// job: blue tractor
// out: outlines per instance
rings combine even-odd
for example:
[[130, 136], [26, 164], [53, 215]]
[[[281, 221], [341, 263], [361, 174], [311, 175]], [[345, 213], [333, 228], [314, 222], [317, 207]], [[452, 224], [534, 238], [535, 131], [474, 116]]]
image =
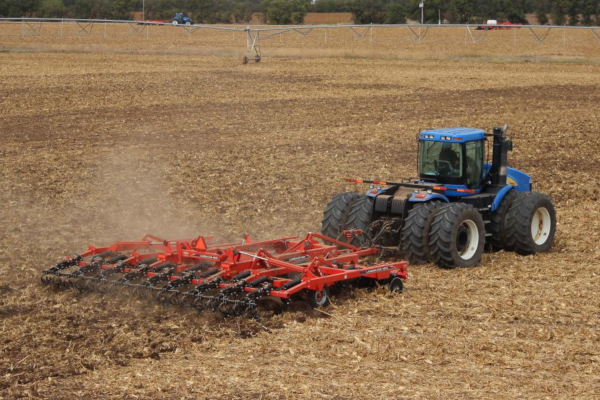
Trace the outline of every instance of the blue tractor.
[[[532, 191], [530, 176], [516, 169], [508, 167], [507, 154], [512, 148], [512, 141], [508, 139], [506, 124], [503, 128], [495, 127], [491, 133], [471, 128], [448, 128], [422, 131], [418, 136], [418, 178], [399, 182], [371, 181], [352, 179], [347, 181], [372, 184], [370, 190], [364, 195], [354, 192], [341, 193], [334, 196], [325, 209], [321, 230], [326, 236], [342, 238], [344, 231], [359, 230], [363, 232], [351, 239], [354, 245], [379, 245], [382, 250], [399, 250], [411, 264], [423, 264], [431, 261], [444, 268], [467, 267], [475, 266], [480, 262], [485, 245], [496, 250], [512, 250], [524, 255], [549, 251], [552, 245], [556, 228], [556, 214], [551, 199], [546, 195]], [[488, 137], [493, 140], [490, 164]]]
[[182, 13], [176, 13], [173, 19], [172, 20], [172, 24], [175, 25], [193, 25], [193, 21], [190, 17], [186, 16]]

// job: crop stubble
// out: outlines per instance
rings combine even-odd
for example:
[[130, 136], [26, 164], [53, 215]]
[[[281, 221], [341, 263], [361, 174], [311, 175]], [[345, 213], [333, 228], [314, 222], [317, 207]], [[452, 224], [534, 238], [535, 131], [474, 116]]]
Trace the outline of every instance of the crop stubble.
[[[436, 397], [487, 398], [595, 396], [600, 388], [598, 234], [597, 149], [600, 124], [598, 64], [592, 63], [528, 63], [460, 60], [329, 57], [275, 57], [247, 67], [230, 57], [168, 54], [42, 53], [0, 53], [0, 203], [0, 341], [0, 396], [136, 398], [279, 398], [318, 397], [345, 398]], [[511, 164], [532, 174], [535, 189], [552, 195], [560, 218], [555, 247], [551, 253], [524, 258], [511, 253], [487, 253], [479, 268], [445, 271], [430, 265], [411, 268], [406, 294], [392, 297], [383, 287], [370, 294], [361, 290], [336, 297], [329, 316], [301, 308], [261, 321], [228, 321], [167, 308], [133, 298], [57, 293], [38, 285], [38, 273], [62, 255], [81, 251], [85, 246], [138, 237], [147, 232], [171, 237], [211, 232], [235, 238], [246, 232], [260, 238], [318, 230], [322, 209], [333, 193], [354, 188], [343, 183], [345, 177], [391, 179], [413, 175], [416, 159], [414, 134], [420, 128], [451, 126], [490, 127], [509, 121], [516, 142]]]

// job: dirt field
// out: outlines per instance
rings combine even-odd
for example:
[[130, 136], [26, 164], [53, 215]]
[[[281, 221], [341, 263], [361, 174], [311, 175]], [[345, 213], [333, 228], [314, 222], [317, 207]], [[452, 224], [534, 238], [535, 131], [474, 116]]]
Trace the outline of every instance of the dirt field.
[[[303, 57], [296, 47], [287, 56], [267, 57], [260, 64], [242, 65], [238, 56], [166, 53], [150, 48], [138, 55], [127, 43], [102, 44], [97, 54], [91, 46], [82, 52], [75, 44], [2, 38], [0, 44], [0, 183], [0, 398], [184, 398], [334, 398], [596, 398], [600, 392], [600, 282], [598, 152], [600, 148], [600, 72], [598, 43], [589, 41], [588, 56], [559, 53], [533, 62], [528, 53], [472, 58], [453, 52], [401, 57]], [[334, 299], [328, 315], [301, 307], [262, 322], [229, 320], [166, 308], [132, 298], [56, 292], [39, 284], [39, 273], [63, 256], [80, 252], [89, 244], [107, 244], [119, 239], [137, 239], [147, 232], [168, 237], [213, 233], [237, 239], [247, 232], [260, 239], [319, 230], [322, 210], [333, 194], [349, 189], [366, 190], [344, 183], [344, 177], [398, 179], [415, 173], [415, 133], [421, 128], [468, 126], [490, 129], [507, 121], [511, 125], [515, 144], [510, 164], [532, 174], [535, 189], [552, 195], [558, 214], [558, 231], [552, 252], [527, 258], [506, 252], [486, 253], [481, 267], [448, 271], [430, 265], [411, 268], [405, 294], [392, 296], [382, 287], [371, 294], [361, 289]]]

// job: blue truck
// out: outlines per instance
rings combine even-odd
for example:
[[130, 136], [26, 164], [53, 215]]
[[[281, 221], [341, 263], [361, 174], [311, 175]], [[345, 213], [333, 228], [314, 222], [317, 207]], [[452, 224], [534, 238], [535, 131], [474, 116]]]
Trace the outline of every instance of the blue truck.
[[[412, 265], [433, 262], [443, 268], [470, 267], [479, 264], [485, 247], [497, 250], [515, 251], [520, 254], [526, 255], [550, 251], [556, 230], [556, 213], [551, 200], [547, 195], [532, 191], [531, 177], [524, 172], [509, 167], [507, 154], [512, 148], [512, 142], [506, 134], [508, 126], [503, 127], [494, 127], [492, 133], [473, 128], [447, 128], [421, 131], [418, 136], [418, 178], [397, 182], [352, 179], [348, 182], [367, 183], [372, 186], [365, 194], [346, 192], [335, 195], [325, 208], [321, 230], [327, 236], [341, 239], [349, 229], [363, 233], [351, 238], [354, 245], [379, 245], [384, 250], [399, 250]], [[486, 144], [492, 139], [492, 153]]]

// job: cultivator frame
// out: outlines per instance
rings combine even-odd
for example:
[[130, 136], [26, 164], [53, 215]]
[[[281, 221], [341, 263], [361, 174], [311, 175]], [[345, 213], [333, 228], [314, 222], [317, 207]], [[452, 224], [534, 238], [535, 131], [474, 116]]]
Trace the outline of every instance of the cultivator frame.
[[[278, 299], [286, 306], [292, 298], [305, 297], [314, 308], [329, 304], [329, 287], [351, 281], [366, 280], [389, 284], [390, 290], [398, 292], [403, 290], [403, 280], [407, 279], [407, 261], [380, 263], [368, 266], [360, 263], [379, 253], [379, 247], [359, 248], [351, 244], [316, 233], [309, 233], [302, 238], [296, 236], [253, 242], [247, 234], [239, 243], [220, 242], [211, 236], [200, 236], [196, 238], [170, 241], [146, 234], [141, 241], [118, 242], [106, 247], [90, 247], [82, 254], [66, 258], [54, 266], [42, 272], [42, 283], [62, 287], [72, 287], [81, 292], [92, 290], [104, 293], [118, 286], [128, 287], [137, 292], [154, 294], [158, 300], [177, 305], [190, 305], [200, 310], [212, 310], [226, 316], [248, 315], [255, 318], [258, 301], [265, 298]], [[361, 230], [349, 230], [342, 233], [349, 242], [355, 235], [363, 235]]]

